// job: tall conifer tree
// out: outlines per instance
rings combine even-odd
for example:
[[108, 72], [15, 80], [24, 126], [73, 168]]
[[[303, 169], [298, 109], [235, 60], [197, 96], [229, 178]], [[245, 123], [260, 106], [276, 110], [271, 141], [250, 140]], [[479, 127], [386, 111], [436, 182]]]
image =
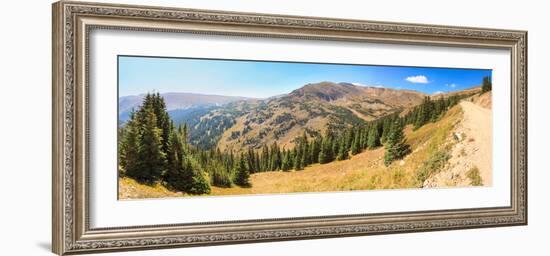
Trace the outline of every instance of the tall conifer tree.
[[130, 120], [128, 121], [123, 129], [125, 130], [123, 134], [122, 141], [120, 147], [120, 164], [124, 171], [124, 173], [130, 176], [139, 172], [137, 169], [138, 168], [140, 144], [139, 143], [140, 131], [137, 123], [134, 119], [134, 111], [130, 115]]
[[351, 150], [351, 154], [354, 155], [355, 155], [361, 152], [361, 145], [360, 147], [361, 141], [361, 137], [359, 133], [357, 132], [356, 131], [354, 139], [352, 143]]
[[380, 146], [380, 139], [378, 129], [375, 127], [377, 126], [372, 126], [368, 133], [367, 147], [370, 149], [373, 149], [379, 146]]
[[342, 161], [340, 160], [345, 160], [349, 158], [348, 150], [346, 146], [347, 144], [347, 139], [345, 136], [344, 138], [340, 140], [340, 146], [338, 147], [338, 151], [337, 160]]
[[247, 187], [250, 186], [249, 180], [249, 176], [250, 174], [248, 170], [247, 163], [247, 159], [246, 161], [245, 156], [242, 152], [239, 158], [236, 166], [234, 171], [235, 175], [234, 183], [238, 185], [243, 187]]
[[144, 122], [142, 128], [142, 133], [138, 140], [140, 145], [138, 153], [138, 163], [137, 170], [129, 174], [137, 180], [142, 182], [151, 183], [158, 180], [161, 176], [165, 168], [166, 158], [166, 154], [162, 149], [162, 139], [161, 130], [156, 125], [156, 116], [150, 109], [144, 113]]
[[492, 90], [492, 84], [490, 78], [491, 77], [485, 76], [487, 77], [483, 77], [482, 86], [482, 93], [484, 93]]
[[410, 148], [408, 144], [406, 144], [406, 140], [403, 132], [403, 128], [399, 122], [394, 122], [392, 126], [386, 142], [385, 147], [384, 162], [387, 167], [395, 160], [400, 159], [410, 152]]
[[316, 138], [312, 141], [311, 146], [310, 153], [311, 155], [310, 160], [311, 158], [311, 163], [318, 163], [319, 161], [319, 155], [321, 148], [321, 140], [320, 138]]

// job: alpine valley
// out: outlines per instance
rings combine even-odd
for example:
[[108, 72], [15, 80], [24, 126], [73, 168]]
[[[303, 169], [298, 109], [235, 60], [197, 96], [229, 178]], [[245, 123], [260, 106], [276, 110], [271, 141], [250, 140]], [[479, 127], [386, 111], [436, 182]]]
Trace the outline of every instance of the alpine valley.
[[[263, 99], [242, 97], [185, 93], [161, 93], [172, 127], [185, 127], [186, 143], [199, 150], [229, 154], [237, 162], [247, 154], [251, 154], [252, 160], [246, 157], [251, 171], [247, 186], [213, 185], [207, 194], [216, 195], [301, 192], [370, 189], [485, 185], [490, 184], [492, 165], [484, 160], [490, 153], [491, 142], [477, 135], [487, 132], [489, 136], [493, 125], [484, 121], [491, 119], [491, 92], [478, 86], [469, 89], [431, 95], [411, 90], [402, 90], [348, 83], [322, 82], [307, 84], [286, 94]], [[289, 170], [282, 171], [254, 172], [254, 158], [276, 143], [280, 161], [284, 161], [285, 154], [300, 153], [303, 146], [313, 148], [318, 139], [322, 151], [325, 142], [323, 136], [330, 134], [335, 137], [348, 131], [352, 135], [346, 142], [342, 142], [340, 148], [346, 144], [345, 156], [334, 157], [334, 161], [324, 163], [318, 159], [302, 160], [310, 162], [296, 169], [293, 164]], [[175, 190], [163, 183], [145, 184], [123, 176], [119, 181], [119, 197], [124, 199], [131, 198], [182, 196], [193, 194]], [[119, 97], [119, 128], [123, 128], [144, 101], [145, 95]], [[387, 141], [391, 140], [394, 132], [397, 140], [406, 143], [394, 161], [383, 160], [388, 153]], [[368, 137], [374, 128], [382, 140], [374, 142], [374, 146], [368, 145]], [[399, 133], [390, 128], [384, 136], [386, 122], [391, 127], [391, 122], [400, 122]], [[203, 170], [207, 179], [213, 180], [215, 173]], [[423, 113], [429, 110], [431, 114]]]
[[[257, 149], [266, 144], [270, 144], [276, 141], [281, 147], [290, 148], [294, 147], [294, 139], [302, 135], [304, 131], [311, 137], [321, 134], [329, 130], [339, 130], [343, 128], [365, 123], [391, 113], [404, 111], [421, 103], [426, 94], [414, 91], [362, 86], [349, 83], [320, 82], [322, 83], [308, 84], [285, 95], [280, 95], [265, 99], [184, 93], [166, 93], [161, 95], [165, 100], [168, 113], [176, 125], [187, 123], [189, 130], [189, 142], [204, 149], [217, 147], [222, 150], [231, 149], [246, 149], [250, 147]], [[121, 97], [119, 101], [120, 114], [119, 119], [122, 123], [126, 121], [131, 110], [136, 109], [142, 101], [143, 95]]]

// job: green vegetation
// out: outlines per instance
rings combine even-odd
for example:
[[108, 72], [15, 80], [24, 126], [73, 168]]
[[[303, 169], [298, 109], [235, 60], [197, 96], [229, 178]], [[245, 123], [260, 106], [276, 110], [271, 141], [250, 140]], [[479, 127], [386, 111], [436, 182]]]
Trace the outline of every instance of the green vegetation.
[[416, 174], [416, 179], [418, 186], [422, 186], [423, 183], [431, 176], [437, 173], [442, 170], [450, 156], [446, 149], [437, 151], [431, 155], [427, 160], [422, 163], [422, 165]]
[[404, 121], [408, 124], [412, 124], [415, 130], [421, 127], [427, 123], [436, 121], [450, 108], [458, 103], [462, 99], [472, 95], [454, 95], [447, 98], [441, 97], [434, 100], [429, 97], [425, 97], [422, 103], [414, 108], [404, 117]]
[[139, 110], [130, 114], [130, 119], [118, 134], [122, 136], [119, 147], [119, 161], [121, 168], [121, 174], [132, 178], [141, 183], [152, 184], [162, 181], [169, 187], [179, 191], [184, 191], [191, 194], [201, 194], [210, 192], [210, 185], [191, 156], [186, 140], [188, 129], [184, 126], [176, 129], [168, 116], [163, 98], [158, 94], [147, 94]]
[[295, 147], [291, 149], [281, 149], [276, 142], [270, 145], [264, 145], [261, 150], [249, 149], [235, 156], [232, 150], [222, 152], [218, 149], [203, 149], [204, 144], [193, 146], [188, 141], [189, 131], [186, 125], [175, 127], [168, 116], [163, 98], [158, 94], [147, 94], [140, 109], [130, 114], [130, 119], [125, 126], [120, 128], [121, 139], [119, 156], [122, 174], [149, 185], [159, 182], [174, 190], [194, 194], [210, 193], [210, 186], [224, 187], [228, 188], [237, 185], [243, 187], [251, 186], [249, 179], [251, 173], [274, 171], [299, 171], [312, 164], [324, 164], [336, 161], [342, 161], [367, 149], [373, 149], [385, 145], [384, 164], [389, 165], [395, 160], [400, 159], [410, 152], [403, 133], [403, 124], [412, 123], [418, 125], [434, 120], [450, 107], [458, 102], [458, 98], [448, 99], [441, 98], [435, 102], [426, 97], [423, 103], [403, 117], [395, 113], [353, 128], [341, 129], [338, 133], [329, 131], [324, 135], [310, 136], [304, 131], [302, 136], [295, 139]]
[[238, 185], [243, 187], [247, 187], [250, 186], [249, 179], [250, 174], [249, 172], [249, 168], [247, 165], [247, 159], [246, 161], [245, 156], [242, 152], [238, 163], [234, 168], [235, 178], [234, 182]]
[[151, 184], [160, 178], [165, 168], [166, 154], [164, 150], [163, 136], [164, 132], [158, 127], [159, 122], [155, 113], [155, 108], [154, 104], [156, 100], [149, 94], [145, 99], [142, 108], [137, 112], [130, 114], [131, 119], [127, 124], [125, 130], [120, 133], [124, 135], [121, 140], [119, 162], [125, 171], [125, 174], [135, 179], [140, 182]]
[[[414, 150], [414, 154], [410, 154], [403, 164], [393, 164], [387, 167], [383, 163], [384, 150], [381, 146], [373, 150], [366, 149], [361, 153], [351, 157], [351, 160], [335, 161], [325, 164], [314, 163], [297, 172], [291, 167], [286, 171], [269, 171], [258, 173], [251, 173], [249, 180], [251, 187], [243, 187], [233, 184], [233, 176], [229, 177], [231, 187], [221, 186], [211, 183], [211, 191], [208, 195], [226, 195], [261, 194], [306, 192], [363, 190], [409, 188], [419, 187], [415, 179], [416, 173], [427, 159], [436, 151], [448, 142], [449, 135], [458, 121], [462, 119], [462, 112], [460, 107], [453, 107], [438, 121], [434, 123], [429, 123], [415, 131], [407, 126], [404, 130], [408, 143]], [[160, 183], [151, 185], [139, 184], [134, 179], [122, 176], [119, 180], [119, 198], [124, 199], [140, 198], [173, 197], [189, 196], [189, 194], [167, 189]], [[322, 137], [306, 132], [310, 143], [320, 141]], [[203, 171], [209, 175], [212, 183], [212, 173], [208, 167]], [[224, 166], [213, 167], [214, 170], [220, 170], [225, 173]], [[251, 150], [260, 155], [263, 148]], [[286, 149], [281, 147], [281, 152], [288, 151], [292, 152], [294, 148]], [[205, 155], [207, 158], [210, 151], [207, 151]], [[241, 155], [235, 153], [236, 159]]]
[[[192, 194], [209, 194], [214, 186], [220, 188], [230, 188], [236, 185], [242, 188], [253, 187], [249, 179], [252, 174], [262, 172], [285, 171], [300, 171], [311, 165], [342, 161], [367, 150], [372, 150], [384, 146], [384, 165], [389, 166], [396, 160], [404, 158], [411, 151], [403, 131], [405, 125], [412, 124], [415, 130], [429, 123], [438, 121], [447, 110], [469, 95], [457, 95], [446, 98], [433, 99], [426, 97], [422, 103], [404, 114], [396, 112], [368, 122], [358, 119], [351, 111], [335, 108], [338, 117], [355, 125], [350, 126], [330, 124], [325, 134], [304, 131], [302, 135], [293, 140], [294, 148], [282, 148], [275, 142], [257, 149], [253, 148], [221, 151], [214, 146], [223, 132], [235, 123], [234, 117], [240, 113], [224, 112], [220, 114], [197, 120], [192, 130], [186, 124], [175, 126], [169, 116], [163, 99], [158, 93], [146, 95], [140, 108], [130, 114], [130, 119], [119, 130], [119, 173], [123, 176], [127, 176], [143, 184], [154, 186], [159, 183], [172, 190]], [[440, 152], [430, 157], [418, 172], [417, 182], [422, 182], [443, 167], [449, 157]], [[275, 123], [282, 124], [293, 121], [288, 113], [283, 113], [275, 119]], [[245, 126], [242, 132], [234, 132], [234, 136], [238, 137], [247, 132]], [[201, 137], [199, 133], [209, 135]], [[238, 111], [245, 111], [244, 107]]]
[[484, 93], [492, 90], [492, 85], [491, 78], [487, 76], [483, 78], [482, 87], [482, 92], [481, 90], [482, 95]]
[[483, 186], [482, 178], [481, 178], [479, 169], [475, 166], [469, 170], [466, 174], [469, 179], [471, 180], [470, 185], [475, 186]]
[[[207, 150], [211, 148], [215, 148], [222, 136], [224, 132], [235, 124], [236, 119], [257, 105], [240, 104], [236, 103], [230, 103], [225, 107], [215, 106], [195, 109], [173, 110], [169, 112], [170, 116], [176, 127], [177, 126], [186, 124], [188, 128], [188, 134], [187, 139], [189, 143], [203, 150]], [[248, 131], [245, 126], [245, 129], [234, 133], [233, 138], [237, 138], [241, 135], [245, 135]]]
[[395, 121], [392, 125], [390, 129], [388, 137], [386, 141], [385, 146], [384, 162], [386, 166], [390, 165], [393, 161], [402, 158], [410, 152], [410, 145], [406, 144], [402, 126], [399, 122]]
[[210, 175], [210, 181], [213, 186], [228, 188], [232, 186], [231, 176], [228, 172], [224, 170], [224, 166], [219, 162], [215, 161], [213, 161], [207, 165], [207, 171]]

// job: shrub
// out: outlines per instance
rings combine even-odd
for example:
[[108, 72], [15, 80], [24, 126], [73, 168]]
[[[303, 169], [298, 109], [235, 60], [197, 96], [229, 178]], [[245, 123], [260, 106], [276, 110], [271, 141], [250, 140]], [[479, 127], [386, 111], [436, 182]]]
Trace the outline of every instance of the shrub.
[[422, 165], [416, 174], [416, 181], [421, 185], [431, 176], [441, 171], [446, 164], [450, 156], [446, 151], [440, 150], [431, 155], [427, 160], [422, 163]]
[[187, 193], [192, 194], [208, 194], [211, 192], [211, 188], [209, 183], [202, 173], [199, 172], [201, 171], [197, 171], [197, 176], [196, 174], [193, 178], [193, 184], [187, 192]]
[[216, 165], [210, 169], [210, 180], [212, 185], [219, 187], [223, 187], [228, 188], [232, 186], [231, 177], [231, 175], [220, 165]]
[[181, 167], [173, 169], [167, 174], [165, 179], [168, 186], [173, 189], [178, 191], [182, 191], [191, 194], [205, 194], [210, 193], [210, 186], [204, 175], [197, 166], [193, 164], [189, 159], [185, 159], [181, 163]]
[[470, 185], [475, 186], [483, 186], [482, 179], [478, 168], [474, 166], [474, 167], [469, 170], [466, 174], [469, 179], [471, 180]]

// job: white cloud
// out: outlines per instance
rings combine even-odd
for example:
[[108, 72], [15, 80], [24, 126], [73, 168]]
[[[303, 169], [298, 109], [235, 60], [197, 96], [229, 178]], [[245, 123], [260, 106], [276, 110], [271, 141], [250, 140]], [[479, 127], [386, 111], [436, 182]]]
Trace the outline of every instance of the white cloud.
[[451, 84], [446, 84], [447, 87], [455, 88], [457, 85], [453, 83]]
[[412, 83], [422, 83], [424, 84], [429, 83], [428, 78], [426, 76], [422, 75], [418, 75], [416, 76], [411, 76], [406, 78], [405, 80]]
[[352, 83], [353, 85], [360, 86], [366, 86], [364, 84], [358, 83]]
[[434, 95], [442, 94], [445, 92], [441, 91], [437, 91], [432, 94]]

